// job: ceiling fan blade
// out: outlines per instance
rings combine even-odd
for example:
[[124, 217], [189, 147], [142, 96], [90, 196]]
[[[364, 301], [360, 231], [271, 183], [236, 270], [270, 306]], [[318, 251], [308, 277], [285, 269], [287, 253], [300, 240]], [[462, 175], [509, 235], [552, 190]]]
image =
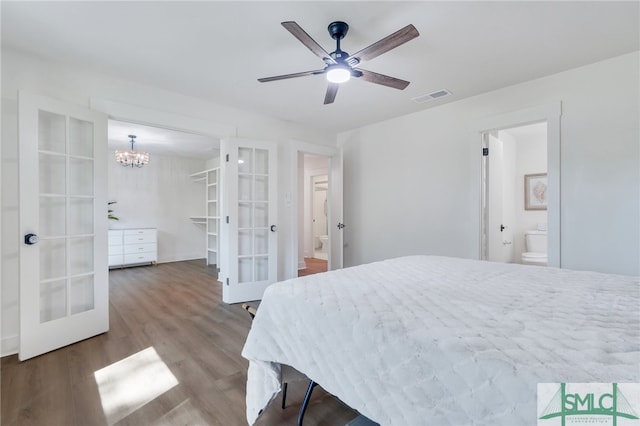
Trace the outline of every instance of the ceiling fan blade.
[[259, 82], [268, 82], [280, 80], [293, 78], [306, 76], [311, 75], [315, 75], [324, 73], [324, 70], [314, 70], [312, 71], [308, 71], [289, 74], [270, 77], [262, 78], [258, 79]]
[[339, 86], [339, 83], [329, 83], [326, 93], [324, 101], [324, 104], [330, 104], [334, 102]]
[[346, 61], [349, 62], [350, 59], [355, 58], [359, 60], [359, 62], [370, 60], [415, 38], [419, 36], [419, 32], [411, 23], [405, 27], [388, 36], [365, 48], [350, 56]]
[[359, 77], [365, 81], [390, 87], [401, 90], [405, 89], [411, 82], [388, 76], [359, 68], [356, 70], [359, 71], [363, 74]]
[[310, 36], [294, 21], [287, 21], [280, 24], [286, 29], [308, 48], [312, 52], [326, 62], [333, 63], [337, 62]]

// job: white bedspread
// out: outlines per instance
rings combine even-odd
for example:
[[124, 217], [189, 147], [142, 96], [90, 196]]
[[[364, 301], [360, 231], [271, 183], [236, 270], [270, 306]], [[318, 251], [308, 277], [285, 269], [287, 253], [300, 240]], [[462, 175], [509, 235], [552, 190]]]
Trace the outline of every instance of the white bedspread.
[[536, 425], [536, 391], [538, 382], [640, 382], [640, 284], [638, 278], [558, 269], [428, 256], [411, 256], [384, 261], [276, 283], [267, 289], [242, 353], [250, 362], [247, 387], [247, 420], [251, 424], [279, 391], [279, 363], [288, 364], [303, 372], [345, 403], [381, 425]]

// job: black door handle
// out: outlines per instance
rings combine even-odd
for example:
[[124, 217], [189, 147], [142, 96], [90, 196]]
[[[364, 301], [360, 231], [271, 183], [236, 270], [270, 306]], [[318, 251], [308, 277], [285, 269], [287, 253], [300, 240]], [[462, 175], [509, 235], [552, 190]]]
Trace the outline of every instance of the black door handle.
[[32, 245], [36, 244], [39, 240], [39, 237], [35, 234], [31, 233], [24, 235], [24, 243], [28, 245]]

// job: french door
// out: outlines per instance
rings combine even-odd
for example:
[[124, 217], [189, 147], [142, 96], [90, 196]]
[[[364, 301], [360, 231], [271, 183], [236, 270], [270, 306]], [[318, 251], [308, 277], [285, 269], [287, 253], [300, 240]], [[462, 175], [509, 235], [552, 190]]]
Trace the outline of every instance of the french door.
[[20, 227], [22, 238], [20, 249], [20, 328], [19, 359], [24, 360], [107, 331], [108, 325], [107, 207], [106, 188], [107, 118], [104, 114], [37, 95], [21, 92], [19, 96], [19, 149]]
[[223, 287], [223, 302], [228, 303], [236, 303], [261, 299], [266, 287], [277, 280], [277, 253], [278, 231], [276, 221], [277, 207], [276, 203], [277, 187], [277, 151], [275, 143], [234, 139], [221, 141], [221, 168], [223, 179], [223, 193], [221, 231], [221, 266], [220, 277]]

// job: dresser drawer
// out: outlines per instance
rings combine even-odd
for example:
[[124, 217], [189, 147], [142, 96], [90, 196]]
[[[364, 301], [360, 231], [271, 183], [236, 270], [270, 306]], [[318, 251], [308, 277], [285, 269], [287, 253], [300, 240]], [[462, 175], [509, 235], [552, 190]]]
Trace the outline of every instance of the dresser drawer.
[[134, 235], [143, 236], [153, 236], [154, 240], [157, 233], [157, 230], [152, 228], [143, 228], [139, 229], [127, 229], [123, 230], [125, 237], [128, 236]]
[[108, 242], [109, 246], [120, 245], [123, 243], [123, 231], [119, 230], [109, 230], [108, 235]]
[[124, 245], [134, 244], [139, 245], [137, 244], [152, 243], [156, 243], [156, 237], [155, 232], [152, 234], [124, 234]]
[[124, 255], [139, 253], [155, 253], [156, 249], [156, 243], [143, 243], [141, 244], [129, 244], [124, 246]]
[[122, 255], [124, 252], [123, 245], [121, 244], [119, 245], [110, 245], [108, 248], [108, 252], [109, 256], [116, 255]]
[[124, 254], [124, 264], [134, 264], [139, 263], [156, 262], [156, 256], [155, 252], [153, 253], [146, 253]]

